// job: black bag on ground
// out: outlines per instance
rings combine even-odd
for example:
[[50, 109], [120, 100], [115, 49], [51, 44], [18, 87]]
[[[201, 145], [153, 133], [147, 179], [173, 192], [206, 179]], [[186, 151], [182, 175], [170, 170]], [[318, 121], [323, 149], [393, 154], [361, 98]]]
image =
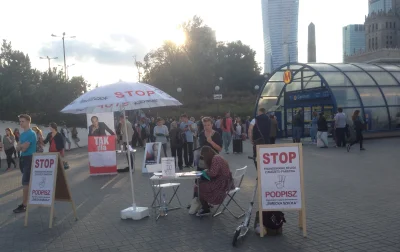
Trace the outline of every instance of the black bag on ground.
[[[280, 211], [264, 211], [263, 214], [263, 225], [266, 229], [267, 231], [266, 235], [278, 235], [282, 234], [282, 229], [283, 223], [286, 223], [285, 216], [284, 218], [284, 213]], [[256, 228], [260, 221], [259, 220], [259, 213], [257, 210], [254, 224], [254, 228]]]
[[232, 143], [233, 149], [233, 153], [243, 153], [243, 141], [240, 139], [233, 139], [233, 145]]

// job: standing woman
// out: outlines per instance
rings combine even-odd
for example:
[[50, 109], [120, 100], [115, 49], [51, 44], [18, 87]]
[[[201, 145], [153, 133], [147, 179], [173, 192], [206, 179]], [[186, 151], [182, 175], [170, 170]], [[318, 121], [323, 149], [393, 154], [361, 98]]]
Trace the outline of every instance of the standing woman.
[[3, 138], [3, 146], [7, 159], [7, 165], [8, 165], [6, 170], [7, 172], [10, 168], [12, 163], [13, 164], [15, 169], [16, 167], [16, 163], [12, 157], [15, 151], [15, 138], [13, 133], [11, 129], [10, 128], [6, 128], [5, 133], [6, 131], [6, 135]]
[[[53, 122], [49, 124], [50, 132], [47, 136], [45, 140], [44, 139], [44, 144], [50, 143], [49, 149], [49, 152], [59, 152], [61, 157], [64, 158], [64, 140], [61, 134], [61, 133], [58, 132], [56, 123]], [[64, 169], [68, 169], [69, 167], [68, 163], [65, 161], [63, 162], [64, 166]]]
[[32, 127], [32, 129], [36, 134], [37, 137], [36, 152], [41, 153], [43, 153], [44, 149], [44, 141], [42, 132], [37, 126], [33, 126], [35, 127]]
[[318, 128], [318, 115], [316, 111], [315, 110], [312, 114], [312, 117], [310, 130], [310, 134], [312, 142], [312, 143], [316, 143], [317, 141], [317, 137], [316, 139]]
[[278, 123], [274, 115], [272, 113], [270, 116], [271, 125], [270, 130], [270, 144], [275, 144], [278, 128]]
[[360, 151], [365, 150], [363, 147], [363, 136], [362, 132], [363, 130], [365, 125], [364, 121], [360, 115], [360, 110], [355, 110], [352, 116], [352, 118], [354, 129], [356, 133], [356, 140], [349, 144], [347, 144], [347, 151], [349, 152], [351, 148], [355, 143], [359, 142], [360, 146]]
[[158, 118], [157, 121], [157, 125], [154, 127], [153, 132], [155, 138], [155, 142], [160, 142], [162, 143], [162, 147], [164, 152], [164, 156], [167, 157], [167, 141], [168, 143], [167, 137], [169, 134], [167, 126], [163, 125], [163, 120], [162, 118]]
[[[19, 142], [20, 137], [20, 133], [18, 128], [15, 128], [13, 133], [14, 135], [16, 144], [20, 143]], [[20, 157], [20, 152], [15, 149], [14, 154], [14, 158], [17, 158], [17, 155], [19, 159]]]

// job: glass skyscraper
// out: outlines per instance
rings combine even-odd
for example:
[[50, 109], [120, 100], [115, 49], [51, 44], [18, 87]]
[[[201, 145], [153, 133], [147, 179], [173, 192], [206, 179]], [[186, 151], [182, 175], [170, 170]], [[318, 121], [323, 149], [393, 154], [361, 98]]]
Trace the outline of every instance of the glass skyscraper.
[[376, 12], [376, 13], [380, 11], [388, 12], [392, 7], [392, 1], [394, 0], [369, 0], [368, 11], [370, 15], [372, 12]]
[[365, 29], [363, 24], [353, 24], [343, 27], [343, 60], [345, 61], [345, 56], [350, 56], [356, 53], [363, 52], [365, 51], [365, 40], [366, 42], [365, 33]]
[[298, 50], [297, 46], [298, 34], [298, 22], [299, 0], [261, 0], [262, 4], [262, 11], [264, 43], [264, 73], [272, 73], [275, 69], [288, 62], [298, 62]]

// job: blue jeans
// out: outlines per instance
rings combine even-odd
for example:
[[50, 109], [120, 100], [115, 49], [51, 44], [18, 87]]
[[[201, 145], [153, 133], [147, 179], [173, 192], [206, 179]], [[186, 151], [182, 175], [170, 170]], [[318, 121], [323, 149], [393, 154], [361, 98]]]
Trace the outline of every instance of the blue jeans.
[[311, 127], [310, 129], [310, 133], [311, 139], [312, 141], [316, 141], [316, 138], [318, 129], [315, 127]]
[[302, 127], [300, 127], [294, 126], [293, 129], [293, 134], [292, 132], [293, 136], [292, 139], [297, 141], [295, 142], [300, 142], [300, 141], [302, 134]]
[[223, 145], [226, 153], [227, 152], [229, 151], [229, 148], [231, 140], [231, 133], [229, 132], [222, 132], [222, 135]]

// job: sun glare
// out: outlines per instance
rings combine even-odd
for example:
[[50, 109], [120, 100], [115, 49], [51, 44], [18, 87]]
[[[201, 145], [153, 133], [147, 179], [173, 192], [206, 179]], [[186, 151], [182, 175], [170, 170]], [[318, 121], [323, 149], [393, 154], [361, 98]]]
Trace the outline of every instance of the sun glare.
[[181, 30], [175, 30], [169, 34], [169, 40], [173, 42], [178, 45], [183, 45], [185, 43], [186, 39], [185, 33]]

